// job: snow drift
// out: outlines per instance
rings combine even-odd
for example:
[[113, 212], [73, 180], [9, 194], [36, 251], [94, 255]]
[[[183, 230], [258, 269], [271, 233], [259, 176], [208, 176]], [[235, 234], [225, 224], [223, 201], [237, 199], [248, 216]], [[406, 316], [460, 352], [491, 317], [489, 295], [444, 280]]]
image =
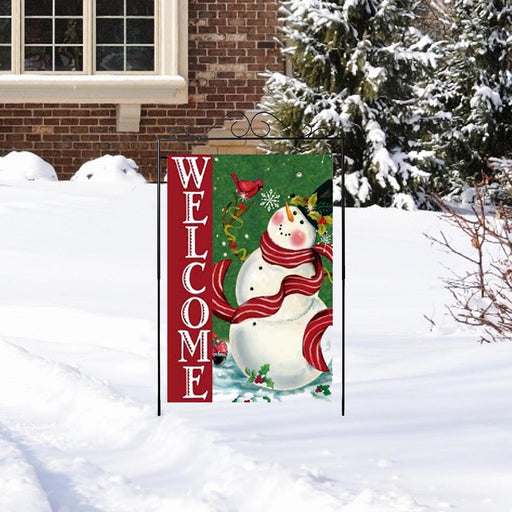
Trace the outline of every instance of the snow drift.
[[[510, 344], [478, 345], [476, 332], [461, 328], [443, 313], [449, 296], [438, 277], [459, 260], [432, 247], [422, 232], [436, 233], [441, 226], [439, 214], [376, 208], [347, 210], [347, 277], [346, 416], [342, 418], [338, 400], [313, 400], [306, 408], [303, 397], [268, 403], [163, 404], [163, 418], [156, 418], [155, 186], [127, 187], [62, 182], [0, 188], [0, 228], [0, 511], [5, 512], [219, 512], [223, 511], [366, 512], [507, 512], [511, 511], [512, 353]], [[332, 391], [340, 393], [341, 378], [337, 375]], [[465, 239], [452, 230], [447, 235], [464, 243]]]
[[137, 183], [141, 183], [146, 182], [144, 178], [138, 171], [138, 167], [134, 160], [127, 158], [122, 155], [105, 155], [96, 159], [84, 163], [71, 179], [71, 181], [85, 182], [112, 183], [124, 183], [128, 182]]
[[33, 153], [25, 151], [13, 151], [0, 158], [0, 182], [10, 182], [43, 181], [57, 181], [58, 177], [52, 165], [45, 161], [37, 155]]

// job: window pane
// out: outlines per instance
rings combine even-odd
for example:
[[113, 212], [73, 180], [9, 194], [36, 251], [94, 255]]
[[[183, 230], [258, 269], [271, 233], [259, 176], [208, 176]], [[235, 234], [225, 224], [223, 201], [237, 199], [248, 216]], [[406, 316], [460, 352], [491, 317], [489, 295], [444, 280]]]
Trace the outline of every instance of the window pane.
[[154, 71], [154, 47], [127, 47], [127, 67], [126, 71]]
[[153, 19], [127, 19], [127, 43], [152, 44], [154, 41]]
[[82, 44], [83, 40], [83, 23], [81, 19], [55, 19], [55, 40], [56, 44], [62, 43], [67, 44]]
[[139, 16], [154, 16], [154, 0], [127, 0], [127, 15], [130, 16], [138, 15]]
[[55, 0], [55, 14], [58, 16], [82, 16], [83, 14], [83, 0]]
[[11, 13], [11, 0], [0, 0], [0, 15], [10, 15]]
[[36, 15], [45, 15], [52, 16], [52, 0], [25, 0], [25, 15], [29, 16]]
[[25, 43], [29, 44], [40, 43], [52, 43], [52, 19], [47, 19], [29, 18], [25, 20]]
[[52, 47], [25, 47], [25, 71], [52, 71]]
[[10, 71], [11, 69], [11, 47], [9, 46], [2, 46], [4, 47], [0, 47], [0, 71]]
[[83, 47], [71, 47], [61, 46], [56, 48], [55, 61], [55, 71], [83, 71]]
[[96, 49], [96, 67], [98, 71], [124, 71], [124, 51], [123, 47], [112, 47], [98, 46]]
[[124, 19], [106, 19], [97, 19], [97, 29], [96, 42], [99, 44], [105, 43], [116, 44], [124, 44]]
[[96, 12], [97, 16], [113, 15], [124, 16], [124, 0], [97, 0], [96, 5]]
[[10, 44], [11, 42], [11, 20], [9, 19], [0, 19], [0, 44]]

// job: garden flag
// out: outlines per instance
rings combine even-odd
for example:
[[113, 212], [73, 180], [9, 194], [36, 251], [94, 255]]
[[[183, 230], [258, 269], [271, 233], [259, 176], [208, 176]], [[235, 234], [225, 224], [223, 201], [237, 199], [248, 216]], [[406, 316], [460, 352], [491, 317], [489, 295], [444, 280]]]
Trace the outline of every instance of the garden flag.
[[332, 367], [328, 327], [333, 323], [332, 295], [333, 283], [332, 157], [324, 155], [169, 155], [168, 163], [168, 402], [208, 402], [225, 399], [235, 402], [275, 401], [296, 393], [327, 399], [331, 393]]

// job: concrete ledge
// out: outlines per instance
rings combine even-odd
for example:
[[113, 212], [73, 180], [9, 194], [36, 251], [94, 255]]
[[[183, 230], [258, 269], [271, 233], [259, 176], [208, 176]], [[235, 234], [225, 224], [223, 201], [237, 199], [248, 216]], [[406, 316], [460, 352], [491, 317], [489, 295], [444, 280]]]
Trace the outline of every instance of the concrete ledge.
[[188, 89], [186, 80], [182, 76], [114, 75], [96, 75], [92, 76], [84, 75], [73, 76], [67, 75], [16, 75], [0, 74], [0, 97], [4, 103], [23, 103], [27, 102], [56, 103], [99, 103], [132, 104], [156, 103], [163, 104], [182, 104], [188, 102]]

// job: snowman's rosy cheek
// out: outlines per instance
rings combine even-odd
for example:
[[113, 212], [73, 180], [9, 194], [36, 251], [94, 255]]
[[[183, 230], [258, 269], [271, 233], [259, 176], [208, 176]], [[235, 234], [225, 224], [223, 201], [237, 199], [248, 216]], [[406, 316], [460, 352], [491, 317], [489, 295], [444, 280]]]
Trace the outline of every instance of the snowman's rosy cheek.
[[283, 221], [284, 217], [283, 212], [279, 211], [272, 216], [271, 221], [274, 225], [279, 225], [283, 223]]
[[304, 232], [300, 230], [295, 230], [291, 233], [291, 237], [290, 241], [292, 246], [297, 247], [301, 246], [305, 243], [306, 239], [306, 236]]

